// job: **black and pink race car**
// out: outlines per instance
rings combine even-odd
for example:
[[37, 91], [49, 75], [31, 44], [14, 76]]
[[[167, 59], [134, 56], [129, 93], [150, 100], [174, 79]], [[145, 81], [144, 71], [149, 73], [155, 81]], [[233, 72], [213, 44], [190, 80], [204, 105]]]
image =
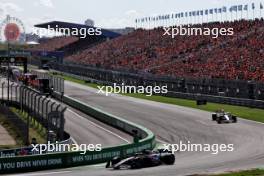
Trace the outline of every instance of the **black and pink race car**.
[[121, 169], [138, 169], [142, 168], [158, 166], [163, 164], [168, 165], [173, 165], [175, 161], [175, 155], [170, 152], [161, 150], [155, 151], [148, 151], [146, 150], [142, 152], [129, 157], [125, 158], [116, 157], [106, 163], [106, 168], [112, 168], [116, 170]]

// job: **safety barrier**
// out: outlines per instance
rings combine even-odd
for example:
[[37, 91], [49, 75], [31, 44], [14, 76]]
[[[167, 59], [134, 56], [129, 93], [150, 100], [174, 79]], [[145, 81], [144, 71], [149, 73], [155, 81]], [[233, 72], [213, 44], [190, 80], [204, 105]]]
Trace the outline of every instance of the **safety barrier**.
[[260, 108], [260, 109], [264, 108], [264, 101], [260, 100], [256, 100], [240, 98], [236, 98], [219, 96], [215, 96], [203, 94], [186, 93], [178, 92], [167, 92], [169, 93], [165, 96], [171, 97], [187, 99], [195, 100], [200, 99], [207, 100], [208, 102], [217, 103], [234, 105], [239, 106], [244, 106], [254, 108]]
[[[259, 100], [243, 98], [238, 98], [222, 96], [218, 96], [205, 94], [195, 93], [188, 93], [172, 91], [169, 91], [166, 95], [162, 94], [162, 96], [172, 97], [177, 98], [188, 99], [193, 100], [197, 100], [197, 98], [206, 100], [209, 102], [224, 104], [228, 104], [232, 105], [243, 106], [254, 108], [264, 108], [264, 102], [263, 100]], [[67, 76], [73, 77], [73, 78], [82, 80], [99, 84], [106, 85], [113, 85], [113, 83], [112, 82], [102, 81], [90, 78], [85, 76], [81, 76], [63, 72], [60, 72], [63, 74]]]
[[[119, 129], [132, 134], [134, 130], [138, 130], [138, 136], [142, 139], [136, 143], [126, 144], [115, 147], [104, 148], [100, 151], [87, 151], [86, 154], [82, 154], [79, 152], [70, 152], [58, 153], [42, 155], [24, 156], [7, 158], [0, 158], [0, 174], [7, 173], [15, 173], [22, 172], [35, 171], [49, 169], [54, 169], [71, 167], [85, 165], [102, 163], [107, 161], [116, 156], [128, 156], [145, 149], [153, 149], [155, 146], [155, 136], [151, 131], [146, 128], [115, 116], [107, 113], [66, 96], [63, 96], [63, 102], [81, 111], [90, 115], [99, 120]], [[61, 98], [60, 94], [53, 93], [60, 98]]]

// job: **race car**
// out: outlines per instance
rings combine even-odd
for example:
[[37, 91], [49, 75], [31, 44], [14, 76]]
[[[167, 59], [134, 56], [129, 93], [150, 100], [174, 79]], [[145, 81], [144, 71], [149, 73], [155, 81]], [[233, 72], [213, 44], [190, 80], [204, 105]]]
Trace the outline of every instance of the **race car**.
[[145, 151], [136, 154], [130, 157], [125, 158], [115, 157], [111, 160], [107, 162], [106, 167], [107, 168], [112, 168], [116, 170], [121, 169], [138, 169], [142, 168], [158, 166], [163, 164], [168, 165], [173, 165], [175, 161], [175, 155], [170, 152], [161, 150], [155, 151], [149, 151], [145, 150]]
[[237, 122], [237, 118], [236, 116], [231, 114], [230, 112], [226, 112], [222, 110], [218, 111], [216, 111], [216, 112], [212, 114], [212, 119], [213, 121], [217, 121], [218, 124], [225, 123], [235, 123]]

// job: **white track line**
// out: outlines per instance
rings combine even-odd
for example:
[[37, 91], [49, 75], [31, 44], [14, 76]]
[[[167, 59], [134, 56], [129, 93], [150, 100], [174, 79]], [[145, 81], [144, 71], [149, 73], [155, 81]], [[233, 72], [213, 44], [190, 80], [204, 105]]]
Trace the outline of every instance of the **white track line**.
[[161, 143], [163, 144], [167, 144], [169, 143], [159, 139], [156, 139], [156, 141]]
[[71, 171], [63, 171], [59, 172], [54, 172], [40, 173], [25, 174], [21, 174], [11, 175], [9, 176], [35, 176], [48, 175], [63, 174], [73, 172]]
[[256, 121], [243, 118], [239, 117], [238, 118], [243, 121], [247, 121], [253, 123], [251, 122], [264, 125], [264, 123], [262, 122], [260, 122]]
[[70, 138], [73, 142], [74, 144], [78, 145], [77, 141], [71, 136]]
[[[115, 136], [128, 143], [130, 143], [130, 141], [128, 141], [128, 140], [113, 132], [95, 123], [91, 121], [86, 118], [85, 119], [90, 123], [96, 127], [101, 129]], [[80, 116], [80, 115], [73, 111], [68, 108], [67, 111], [71, 112], [72, 113], [78, 117], [83, 119], [85, 117]]]

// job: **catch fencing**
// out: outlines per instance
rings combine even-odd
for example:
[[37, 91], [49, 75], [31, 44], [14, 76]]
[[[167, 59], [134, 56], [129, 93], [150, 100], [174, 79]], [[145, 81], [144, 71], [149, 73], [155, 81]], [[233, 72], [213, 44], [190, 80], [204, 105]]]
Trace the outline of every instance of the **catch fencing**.
[[0, 95], [0, 100], [2, 104], [12, 105], [18, 107], [22, 112], [26, 112], [28, 115], [29, 121], [36, 121], [42, 125], [42, 127], [46, 128], [48, 132], [53, 131], [56, 135], [56, 140], [60, 141], [64, 139], [64, 123], [65, 125], [64, 112], [66, 111], [66, 107], [65, 107], [49, 98], [40, 94], [36, 91], [32, 89], [25, 86], [14, 83], [9, 84], [8, 86], [7, 82], [3, 81], [0, 85], [1, 94]]

